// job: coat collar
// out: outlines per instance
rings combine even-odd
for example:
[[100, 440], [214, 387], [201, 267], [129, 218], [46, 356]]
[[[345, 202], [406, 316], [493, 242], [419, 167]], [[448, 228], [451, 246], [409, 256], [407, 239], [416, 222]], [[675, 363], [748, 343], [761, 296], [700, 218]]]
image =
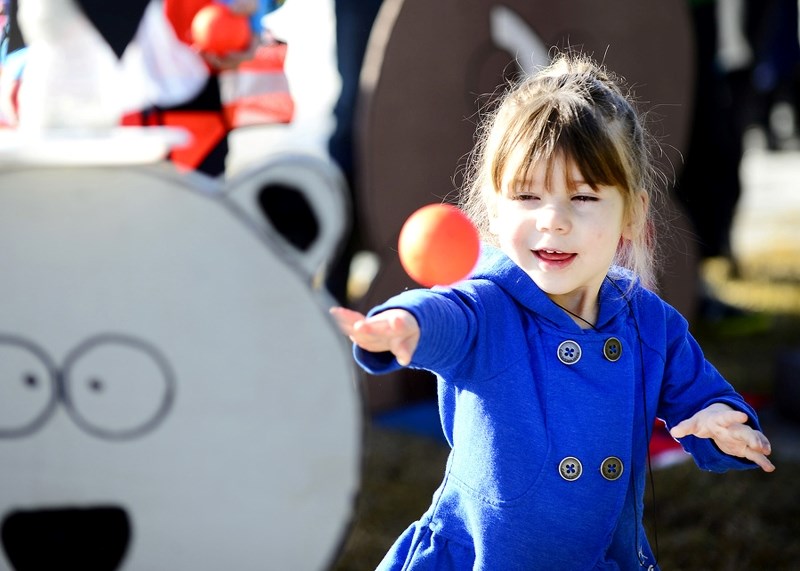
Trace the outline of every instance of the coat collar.
[[[481, 256], [477, 266], [472, 275], [472, 279], [486, 279], [494, 282], [519, 303], [541, 317], [551, 322], [560, 329], [572, 331], [582, 330], [569, 315], [549, 298], [522, 269], [518, 266], [501, 250], [486, 244], [482, 244]], [[628, 299], [635, 290], [630, 287], [632, 281], [636, 281], [632, 273], [625, 269], [613, 266], [601, 286], [599, 294], [599, 314], [596, 329], [601, 330], [612, 322], [618, 314], [628, 310]]]

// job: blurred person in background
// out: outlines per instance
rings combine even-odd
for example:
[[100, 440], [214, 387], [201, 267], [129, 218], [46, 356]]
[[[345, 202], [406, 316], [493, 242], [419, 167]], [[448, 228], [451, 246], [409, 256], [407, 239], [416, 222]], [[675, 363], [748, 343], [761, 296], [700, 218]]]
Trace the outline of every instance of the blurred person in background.
[[[694, 100], [690, 138], [682, 170], [675, 187], [676, 195], [686, 212], [693, 228], [701, 262], [720, 257], [726, 258], [735, 266], [730, 239], [731, 230], [736, 208], [741, 192], [739, 169], [742, 153], [743, 126], [738, 105], [741, 101], [740, 91], [732, 89], [731, 77], [740, 83], [742, 74], [747, 75], [753, 57], [742, 35], [733, 39], [730, 33], [722, 34], [721, 15], [737, 7], [724, 0], [688, 0], [695, 43], [695, 67]], [[699, 289], [698, 318], [706, 320], [716, 320], [740, 313], [737, 309], [725, 304], [711, 293], [701, 279]], [[726, 41], [724, 50], [720, 51], [721, 39]], [[738, 28], [725, 26], [727, 32]], [[731, 14], [735, 25], [737, 14]], [[721, 52], [725, 55], [724, 60], [718, 56]]]

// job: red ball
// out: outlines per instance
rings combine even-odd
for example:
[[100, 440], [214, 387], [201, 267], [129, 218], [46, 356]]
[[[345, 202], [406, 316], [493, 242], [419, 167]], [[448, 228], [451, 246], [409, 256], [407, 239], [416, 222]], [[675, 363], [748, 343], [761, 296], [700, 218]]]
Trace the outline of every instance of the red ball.
[[251, 29], [248, 17], [240, 14], [233, 13], [226, 5], [214, 3], [206, 6], [197, 12], [192, 21], [191, 30], [191, 35], [194, 45], [201, 51], [217, 55], [223, 55], [234, 52], [246, 51], [251, 42]]
[[427, 287], [435, 285], [449, 285], [467, 277], [476, 265], [481, 250], [477, 229], [461, 210], [451, 204], [432, 204], [423, 207], [412, 214], [404, 224], [399, 235], [398, 248], [401, 264], [408, 275], [418, 283]]

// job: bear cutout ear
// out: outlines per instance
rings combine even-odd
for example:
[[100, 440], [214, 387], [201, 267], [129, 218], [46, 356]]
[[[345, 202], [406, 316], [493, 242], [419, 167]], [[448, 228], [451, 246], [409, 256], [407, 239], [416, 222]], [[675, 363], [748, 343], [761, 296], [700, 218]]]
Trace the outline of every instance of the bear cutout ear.
[[111, 48], [119, 59], [135, 35], [146, 8], [151, 0], [75, 0], [81, 9]]
[[225, 195], [266, 238], [279, 249], [289, 263], [295, 266], [316, 286], [322, 283], [326, 269], [339, 253], [340, 247], [351, 222], [349, 197], [344, 177], [337, 166], [329, 160], [307, 153], [281, 153], [235, 176], [227, 182]]

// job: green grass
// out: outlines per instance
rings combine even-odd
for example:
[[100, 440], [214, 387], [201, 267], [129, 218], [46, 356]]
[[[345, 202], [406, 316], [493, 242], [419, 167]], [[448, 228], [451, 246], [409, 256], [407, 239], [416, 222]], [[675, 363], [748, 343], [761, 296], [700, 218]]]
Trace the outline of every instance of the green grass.
[[[776, 460], [779, 469], [770, 474], [755, 470], [717, 474], [700, 471], [690, 462], [655, 472], [656, 511], [648, 495], [645, 520], [652, 544], [657, 535], [660, 564], [664, 570], [674, 571], [771, 570], [797, 570], [800, 557], [800, 506], [797, 487], [800, 480], [800, 463]], [[654, 512], [656, 534], [652, 529]]]

